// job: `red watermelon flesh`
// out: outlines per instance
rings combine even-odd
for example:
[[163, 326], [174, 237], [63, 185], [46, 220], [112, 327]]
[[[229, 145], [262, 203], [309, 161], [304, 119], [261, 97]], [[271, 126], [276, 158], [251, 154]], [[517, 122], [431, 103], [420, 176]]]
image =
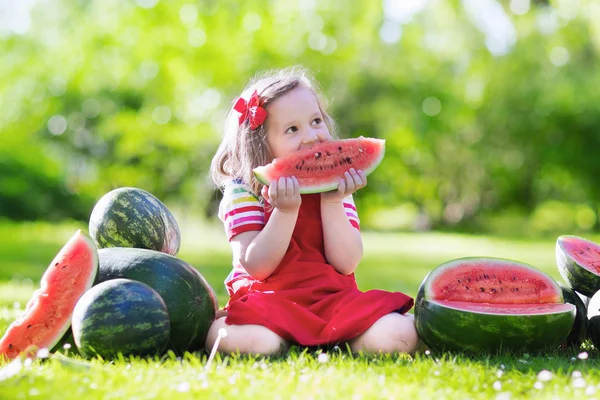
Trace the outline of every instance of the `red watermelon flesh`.
[[71, 317], [75, 306], [80, 297], [92, 286], [98, 270], [98, 255], [96, 246], [92, 239], [78, 230], [73, 237], [68, 241], [56, 256], [42, 276], [40, 288], [34, 292], [27, 304], [24, 313], [14, 322], [10, 325], [4, 335], [0, 340], [0, 359], [3, 355], [9, 359], [17, 357], [20, 353], [32, 347], [51, 349], [62, 337], [71, 325]]
[[595, 242], [578, 237], [572, 236], [561, 236], [559, 239], [561, 243], [562, 250], [579, 265], [596, 274], [600, 274], [600, 246]]
[[431, 300], [437, 300], [458, 301], [507, 305], [512, 304], [531, 304], [564, 303], [561, 289], [553, 278], [537, 269], [528, 265], [514, 261], [495, 258], [463, 258], [448, 263], [434, 272], [425, 289], [425, 297]]
[[383, 159], [385, 148], [385, 140], [370, 138], [360, 137], [351, 139], [333, 140], [320, 143], [308, 149], [301, 150], [287, 156], [276, 159], [268, 165], [255, 168], [253, 173], [261, 183], [267, 185], [281, 177], [289, 177], [294, 176], [298, 179], [301, 193], [318, 193], [337, 189], [339, 180], [350, 169], [361, 170], [367, 175], [374, 171]]

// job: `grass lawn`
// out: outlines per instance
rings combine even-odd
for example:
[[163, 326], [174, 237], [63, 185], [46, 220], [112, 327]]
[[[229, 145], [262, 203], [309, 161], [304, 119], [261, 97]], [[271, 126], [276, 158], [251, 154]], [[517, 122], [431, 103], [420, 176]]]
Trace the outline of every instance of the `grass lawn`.
[[[267, 358], [248, 357], [217, 357], [209, 368], [205, 368], [207, 356], [203, 353], [187, 354], [181, 359], [168, 355], [159, 360], [124, 359], [110, 362], [77, 358], [52, 358], [27, 365], [13, 377], [4, 380], [0, 371], [0, 398], [58, 398], [62, 399], [79, 398], [222, 398], [344, 398], [410, 398], [418, 396], [428, 398], [547, 398], [600, 397], [600, 354], [586, 344], [585, 348], [539, 354], [526, 353], [471, 356], [447, 353], [421, 352], [414, 357], [352, 355], [344, 349], [335, 349], [325, 354], [319, 350], [294, 348], [286, 356]], [[356, 275], [362, 290], [375, 288], [402, 291], [414, 297], [422, 279], [435, 266], [452, 258], [482, 255], [515, 259], [532, 264], [560, 280], [554, 261], [554, 239], [531, 241], [501, 239], [489, 237], [442, 234], [380, 234], [364, 232], [365, 256]], [[15, 224], [4, 222], [0, 226], [0, 335], [19, 314], [58, 249], [82, 224]], [[199, 269], [216, 291], [222, 306], [228, 299], [222, 282], [231, 267], [229, 249], [220, 226], [197, 228], [182, 225], [183, 243], [179, 256]]]

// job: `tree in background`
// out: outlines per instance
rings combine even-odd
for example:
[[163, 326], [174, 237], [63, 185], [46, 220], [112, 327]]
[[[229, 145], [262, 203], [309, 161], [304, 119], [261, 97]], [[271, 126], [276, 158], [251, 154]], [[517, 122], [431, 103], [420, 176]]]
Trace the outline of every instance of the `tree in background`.
[[600, 187], [596, 183], [600, 165], [593, 150], [599, 139], [600, 124], [597, 63], [600, 45], [600, 5], [592, 1], [465, 0], [361, 1], [168, 1], [95, 1], [33, 0], [1, 4], [0, 45], [4, 60], [0, 65], [0, 138], [0, 215], [14, 219], [87, 218], [95, 199], [116, 186], [138, 186], [194, 212], [211, 214], [217, 197], [207, 178], [208, 165], [219, 140], [224, 116], [245, 83], [258, 70], [300, 63], [314, 70], [327, 95], [343, 136], [373, 136], [387, 139], [387, 157], [357, 198], [365, 226], [391, 229], [446, 228], [515, 233], [596, 229]]

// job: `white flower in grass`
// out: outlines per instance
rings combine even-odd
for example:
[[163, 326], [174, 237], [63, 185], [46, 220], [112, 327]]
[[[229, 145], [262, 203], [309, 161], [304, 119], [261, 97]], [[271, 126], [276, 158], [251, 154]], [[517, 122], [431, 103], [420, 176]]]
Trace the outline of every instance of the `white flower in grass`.
[[575, 379], [580, 378], [582, 377], [582, 373], [579, 371], [577, 370], [572, 372], [572, 378]]
[[553, 378], [553, 374], [551, 371], [545, 370], [543, 370], [539, 372], [537, 376], [538, 381], [542, 382], [546, 382], [551, 380]]
[[72, 344], [66, 343], [63, 345], [63, 349], [67, 350], [71, 349], [72, 346], [70, 345]]
[[180, 392], [189, 392], [191, 387], [189, 383], [187, 382], [181, 382], [177, 387], [177, 391]]
[[581, 378], [577, 378], [572, 381], [572, 384], [574, 388], [583, 388], [587, 386], [585, 379]]
[[595, 394], [597, 390], [595, 386], [591, 385], [586, 388], [585, 393], [586, 395], [591, 396]]
[[502, 370], [498, 370], [496, 374], [498, 378], [501, 378], [502, 377], [504, 372]]
[[578, 357], [580, 360], [584, 360], [588, 359], [588, 354], [587, 352], [583, 352], [578, 354]]
[[533, 387], [536, 389], [541, 390], [543, 387], [543, 383], [539, 381], [536, 381]]
[[500, 381], [496, 381], [493, 383], [493, 387], [496, 391], [500, 391], [502, 388], [502, 383]]
[[19, 358], [17, 358], [12, 361], [4, 366], [0, 368], [0, 382], [8, 379], [18, 374], [22, 370], [23, 366], [22, 360]]
[[42, 349], [38, 350], [36, 357], [41, 359], [48, 358], [49, 354], [49, 350], [46, 348], [40, 348]]
[[503, 393], [499, 393], [496, 397], [496, 400], [510, 400], [511, 398], [511, 393], [509, 392], [501, 392]]
[[329, 355], [326, 353], [320, 353], [318, 356], [318, 362], [321, 363], [327, 363], [329, 360]]

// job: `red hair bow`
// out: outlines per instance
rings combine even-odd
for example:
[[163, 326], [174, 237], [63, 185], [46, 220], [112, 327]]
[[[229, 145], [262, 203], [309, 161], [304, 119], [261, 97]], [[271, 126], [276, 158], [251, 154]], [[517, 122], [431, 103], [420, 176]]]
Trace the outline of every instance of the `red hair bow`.
[[239, 118], [239, 125], [242, 125], [248, 119], [250, 123], [250, 128], [253, 130], [263, 124], [267, 116], [267, 112], [264, 108], [260, 106], [260, 100], [256, 89], [248, 101], [240, 97], [237, 101], [234, 107], [234, 110], [240, 113]]

